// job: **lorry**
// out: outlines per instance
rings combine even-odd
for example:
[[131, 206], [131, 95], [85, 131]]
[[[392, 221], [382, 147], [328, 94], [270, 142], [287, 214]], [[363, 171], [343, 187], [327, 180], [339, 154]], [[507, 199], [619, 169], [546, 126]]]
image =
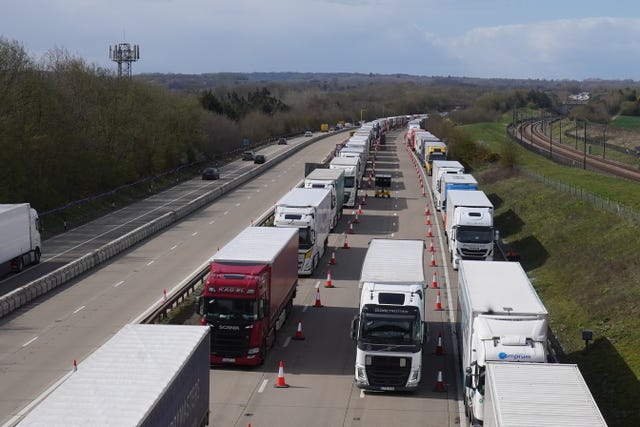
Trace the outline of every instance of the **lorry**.
[[18, 204], [0, 204], [0, 236], [2, 236], [2, 241], [0, 245], [0, 264], [9, 264], [11, 270], [17, 272], [22, 271], [25, 266], [31, 264], [36, 264], [40, 262], [42, 246], [41, 247], [40, 224], [38, 214], [35, 209], [31, 208], [30, 203], [22, 203]]
[[92, 426], [103, 425], [126, 426], [203, 426], [209, 424], [210, 368], [208, 357], [210, 341], [209, 328], [190, 325], [165, 325], [127, 324], [95, 351], [77, 365], [77, 369], [28, 413], [18, 426]]
[[328, 239], [331, 226], [331, 189], [322, 188], [293, 188], [276, 203], [274, 218], [274, 227], [297, 228], [299, 237], [298, 264], [298, 274], [307, 276], [312, 274], [324, 253], [328, 244]]
[[363, 264], [359, 284], [361, 289], [359, 311], [352, 321], [351, 336], [356, 342], [355, 382], [358, 387], [366, 390], [389, 391], [413, 391], [417, 389], [421, 378], [423, 350], [423, 345], [428, 335], [425, 314], [426, 285], [424, 271], [424, 242], [420, 240], [398, 239], [372, 239], [367, 250]]
[[[443, 175], [449, 173], [465, 173], [465, 168], [460, 162], [451, 160], [435, 160], [432, 164], [432, 170], [431, 187], [432, 195], [436, 198], [435, 194], [440, 191], [440, 185], [439, 181], [441, 180]], [[436, 209], [440, 210], [437, 205]]]
[[305, 177], [304, 188], [326, 188], [331, 190], [331, 231], [335, 228], [342, 215], [344, 200], [344, 189], [345, 177], [344, 170], [338, 169], [332, 169], [320, 168], [314, 170]]
[[358, 178], [358, 182], [362, 181], [365, 171], [367, 163], [367, 149], [363, 146], [350, 146], [346, 145], [341, 148], [339, 153], [339, 157], [356, 157], [359, 159]]
[[440, 185], [440, 191], [435, 193], [434, 202], [437, 210], [442, 210], [446, 211], [446, 203], [447, 193], [452, 190], [478, 190], [478, 181], [470, 174], [443, 174]]
[[362, 168], [359, 157], [334, 157], [329, 164], [329, 169], [343, 169], [345, 174], [344, 197], [344, 201], [343, 205], [349, 207], [355, 207], [358, 199], [358, 189], [360, 185], [360, 174], [359, 169]]
[[248, 227], [230, 241], [214, 254], [209, 263], [209, 271], [200, 296], [196, 298], [197, 313], [201, 315], [201, 324], [210, 326], [211, 332], [211, 342], [210, 363], [216, 365], [227, 364], [257, 366], [264, 363], [267, 351], [275, 343], [276, 334], [292, 310], [298, 282], [297, 260], [298, 254], [298, 231], [292, 228], [260, 227]]
[[443, 222], [452, 266], [457, 271], [460, 259], [484, 260], [493, 261], [495, 234], [493, 220], [493, 205], [484, 193], [479, 190], [448, 190], [446, 197], [446, 208], [444, 212]]
[[432, 165], [433, 161], [440, 160], [447, 160], [447, 147], [445, 143], [434, 137], [436, 139], [430, 138], [425, 138], [422, 142], [424, 153], [424, 158], [425, 160], [424, 165], [428, 176], [432, 175]]
[[488, 362], [486, 368], [484, 414], [484, 427], [509, 427], [527, 424], [542, 427], [562, 426], [567, 427], [601, 426], [606, 427], [606, 423], [577, 365], [573, 364], [506, 363]]
[[[517, 262], [481, 261], [461, 260], [458, 278], [458, 307], [456, 316], [464, 382], [463, 393], [466, 412], [473, 425], [484, 420], [483, 407], [485, 392], [486, 366], [488, 361], [521, 363], [526, 362], [545, 363], [547, 359], [547, 347], [548, 313], [521, 265]], [[529, 389], [520, 391], [526, 393]]]

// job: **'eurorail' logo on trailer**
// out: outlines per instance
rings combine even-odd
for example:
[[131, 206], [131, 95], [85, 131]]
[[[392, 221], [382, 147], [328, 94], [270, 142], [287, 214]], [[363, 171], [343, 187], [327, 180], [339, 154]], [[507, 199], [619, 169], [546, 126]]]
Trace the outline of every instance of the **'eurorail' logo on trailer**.
[[528, 360], [532, 358], [531, 355], [527, 354], [511, 354], [503, 352], [499, 352], [498, 356], [500, 360], [510, 359], [515, 360]]

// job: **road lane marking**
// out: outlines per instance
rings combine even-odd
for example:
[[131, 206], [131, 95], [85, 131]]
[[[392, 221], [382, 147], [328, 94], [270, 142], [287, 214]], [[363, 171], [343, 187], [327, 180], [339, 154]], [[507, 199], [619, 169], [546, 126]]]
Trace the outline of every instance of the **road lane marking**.
[[39, 336], [37, 336], [33, 338], [22, 345], [22, 347], [26, 347], [32, 343], [39, 338], [37, 337]]
[[309, 305], [307, 304], [305, 304], [302, 310], [303, 313], [306, 312], [307, 308], [308, 310]]
[[73, 314], [76, 314], [81, 311], [85, 308], [87, 307], [83, 305], [83, 306], [80, 307], [73, 312]]
[[197, 230], [196, 232], [192, 233], [193, 238], [194, 237], [198, 234]]
[[365, 398], [366, 395], [363, 388], [362, 390], [361, 388], [360, 393], [360, 398]]
[[290, 336], [286, 338], [285, 342], [284, 342], [282, 347], [285, 348], [288, 346], [291, 341], [291, 337]]
[[170, 250], [171, 251], [175, 250], [176, 249], [178, 245], [175, 245], [171, 247]]
[[265, 389], [268, 382], [268, 379], [264, 379], [257, 392], [259, 393], [263, 393]]
[[215, 223], [215, 220], [213, 220], [209, 222], [209, 225], [211, 225]]
[[156, 260], [152, 260], [145, 265], [149, 266], [152, 265], [155, 261]]
[[121, 281], [117, 282], [115, 285], [114, 283], [114, 287], [116, 287], [116, 288], [123, 284], [124, 282], [125, 281]]

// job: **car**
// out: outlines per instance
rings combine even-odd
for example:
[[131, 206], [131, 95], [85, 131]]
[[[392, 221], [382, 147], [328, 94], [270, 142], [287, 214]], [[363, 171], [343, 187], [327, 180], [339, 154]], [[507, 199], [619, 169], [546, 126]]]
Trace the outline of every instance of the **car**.
[[280, 145], [287, 145], [287, 141], [286, 138], [282, 137], [281, 136], [278, 140], [277, 144]]
[[254, 159], [255, 155], [254, 151], [248, 150], [249, 151], [244, 151], [242, 155], [242, 160], [247, 161], [255, 160]]
[[314, 134], [310, 131], [306, 131], [304, 135], [306, 137], [312, 137], [313, 135]]
[[266, 159], [266, 157], [265, 156], [261, 154], [256, 154], [254, 158], [254, 164], [260, 164], [265, 163]]
[[204, 170], [202, 174], [202, 180], [216, 180], [220, 178], [220, 173], [218, 168], [216, 167], [209, 167], [205, 169]]

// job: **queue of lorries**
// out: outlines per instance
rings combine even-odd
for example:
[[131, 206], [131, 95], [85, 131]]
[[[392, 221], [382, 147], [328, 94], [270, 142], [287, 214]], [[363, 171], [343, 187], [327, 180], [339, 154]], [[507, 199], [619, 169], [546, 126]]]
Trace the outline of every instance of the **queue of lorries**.
[[[90, 413], [91, 405], [103, 406], [112, 399], [138, 399], [141, 411], [115, 423], [146, 425], [205, 425], [208, 420], [209, 375], [202, 375], [203, 365], [259, 365], [265, 362], [267, 353], [292, 309], [299, 276], [312, 275], [327, 248], [329, 232], [338, 224], [344, 206], [355, 207], [371, 150], [376, 150], [387, 131], [408, 125], [407, 142], [432, 178], [431, 187], [436, 210], [441, 213], [452, 266], [458, 271], [458, 306], [456, 314], [465, 409], [471, 425], [500, 426], [541, 425], [607, 425], [576, 366], [548, 363], [548, 313], [519, 262], [492, 261], [496, 236], [493, 220], [493, 204], [459, 162], [446, 159], [446, 145], [404, 116], [367, 122], [351, 135], [328, 165], [310, 169], [299, 187], [293, 188], [275, 204], [273, 225], [248, 227], [212, 255], [202, 293], [195, 301], [202, 325], [156, 334], [142, 326], [127, 326], [86, 360], [82, 369], [51, 394], [24, 421], [24, 425], [36, 425], [43, 420], [51, 421], [66, 413], [62, 407], [72, 396], [81, 396], [104, 373], [104, 358], [124, 358], [134, 365], [121, 375], [126, 376], [155, 369], [174, 372], [143, 384], [130, 395], [121, 393], [109, 382], [78, 401], [73, 410], [81, 424], [91, 423], [95, 418], [80, 418]], [[361, 389], [380, 391], [416, 391], [421, 381], [424, 345], [429, 337], [426, 315], [425, 243], [423, 239], [371, 239], [361, 268], [359, 309], [351, 324], [351, 335], [356, 344], [355, 383]], [[136, 362], [136, 354], [126, 347], [137, 339], [163, 350], [150, 352], [167, 357]], [[171, 409], [155, 419], [155, 407], [171, 399]]]

